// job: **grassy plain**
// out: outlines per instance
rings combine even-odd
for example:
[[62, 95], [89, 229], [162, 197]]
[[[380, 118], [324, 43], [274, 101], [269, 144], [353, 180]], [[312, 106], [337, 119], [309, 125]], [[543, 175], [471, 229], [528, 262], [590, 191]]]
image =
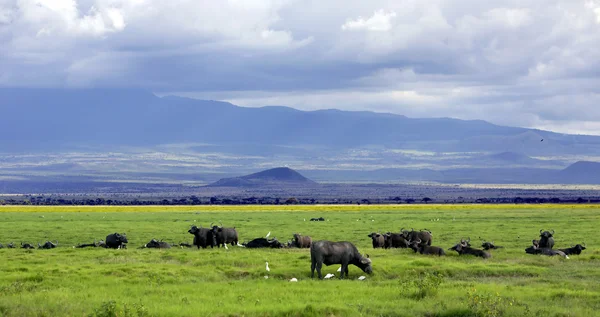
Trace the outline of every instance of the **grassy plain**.
[[[600, 266], [599, 205], [453, 205], [349, 206], [241, 206], [73, 207], [0, 207], [0, 243], [40, 242], [58, 239], [59, 248], [51, 250], [0, 249], [0, 316], [528, 316], [600, 316]], [[310, 257], [308, 249], [252, 250], [235, 247], [211, 250], [183, 249], [157, 250], [135, 249], [154, 238], [177, 243], [193, 239], [187, 232], [191, 224], [208, 226], [213, 221], [237, 227], [242, 241], [264, 236], [270, 230], [271, 236], [286, 241], [297, 231], [314, 239], [347, 240], [355, 243], [361, 252], [369, 254], [373, 261], [374, 274], [361, 281], [356, 279], [364, 273], [356, 267], [350, 267], [350, 280], [310, 280]], [[367, 234], [373, 231], [399, 231], [402, 227], [419, 229], [428, 228], [434, 233], [433, 245], [449, 248], [462, 237], [470, 237], [477, 244], [479, 236], [506, 247], [494, 252], [490, 260], [458, 256], [450, 251], [442, 258], [423, 256], [404, 249], [373, 250]], [[525, 255], [524, 250], [543, 228], [556, 229], [556, 247], [565, 247], [585, 240], [588, 246], [583, 255], [567, 258]], [[127, 250], [73, 249], [73, 245], [101, 239], [111, 232], [126, 232], [130, 242]], [[308, 218], [325, 216], [326, 222], [310, 222]], [[338, 266], [324, 267], [324, 274], [336, 272]], [[271, 272], [264, 270], [268, 260]], [[295, 277], [298, 283], [288, 282]]]

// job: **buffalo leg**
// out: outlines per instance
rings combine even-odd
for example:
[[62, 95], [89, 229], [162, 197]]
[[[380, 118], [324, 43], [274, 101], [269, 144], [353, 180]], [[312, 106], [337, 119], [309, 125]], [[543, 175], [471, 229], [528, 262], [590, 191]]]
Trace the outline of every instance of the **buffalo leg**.
[[323, 279], [321, 271], [323, 263], [321, 262], [323, 261], [319, 261], [316, 263], [316, 267], [319, 279]]
[[317, 261], [313, 260], [311, 262], [311, 278], [314, 278], [314, 273], [316, 266], [316, 262]]

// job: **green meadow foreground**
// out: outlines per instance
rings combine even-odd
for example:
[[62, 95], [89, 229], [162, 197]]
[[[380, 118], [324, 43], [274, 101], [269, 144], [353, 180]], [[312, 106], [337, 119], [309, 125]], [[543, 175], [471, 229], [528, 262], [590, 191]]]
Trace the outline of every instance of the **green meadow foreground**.
[[[0, 249], [0, 316], [542, 316], [600, 316], [600, 216], [598, 205], [405, 205], [401, 206], [238, 206], [134, 207], [0, 207], [0, 243], [58, 241], [58, 248], [49, 250]], [[192, 241], [193, 236], [186, 232], [192, 224], [207, 226], [221, 221], [225, 227], [236, 226], [242, 243], [268, 234], [285, 242], [296, 232], [313, 237], [313, 241], [322, 239], [353, 242], [363, 254], [369, 254], [373, 262], [373, 275], [367, 275], [354, 265], [349, 267], [349, 280], [330, 279], [326, 280], [310, 280], [310, 255], [308, 249], [247, 249], [236, 247], [226, 249], [136, 249], [154, 238], [176, 243]], [[374, 250], [367, 235], [371, 232], [398, 232], [403, 228], [428, 229], [433, 232], [433, 245], [447, 249], [463, 238], [470, 237], [475, 248], [480, 244], [479, 236], [506, 247], [492, 252], [492, 258], [487, 260], [466, 256], [460, 257], [451, 250], [442, 258], [420, 255], [406, 249]], [[555, 229], [555, 249], [586, 241], [588, 249], [569, 258], [526, 255], [524, 251], [543, 229]], [[72, 249], [74, 245], [102, 239], [114, 232], [126, 233], [129, 240], [128, 250]], [[336, 273], [340, 265], [323, 266], [323, 274]], [[326, 222], [309, 222], [310, 217], [325, 217]], [[368, 276], [364, 281], [356, 280], [361, 275]], [[270, 272], [264, 269], [268, 260]]]

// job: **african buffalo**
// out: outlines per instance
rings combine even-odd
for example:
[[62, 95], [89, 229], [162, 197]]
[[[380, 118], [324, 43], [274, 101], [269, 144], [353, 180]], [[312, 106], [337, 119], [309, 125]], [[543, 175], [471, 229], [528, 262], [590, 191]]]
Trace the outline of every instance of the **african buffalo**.
[[127, 238], [125, 234], [114, 233], [106, 236], [105, 243], [105, 248], [120, 249], [125, 249], [128, 242]]
[[42, 245], [41, 246], [39, 242], [38, 245], [38, 249], [49, 249], [56, 248], [58, 244], [58, 241], [56, 241], [56, 244], [51, 242], [52, 241], [47, 241]]
[[326, 220], [322, 217], [318, 217], [320, 218], [311, 218], [310, 221], [324, 221]]
[[479, 257], [486, 258], [490, 258], [491, 254], [485, 251], [477, 249], [471, 248], [468, 243], [470, 242], [463, 240], [461, 240], [461, 242], [450, 248], [447, 250], [452, 250], [457, 252], [460, 255], [473, 255]]
[[401, 233], [404, 238], [405, 239], [409, 241], [421, 240], [422, 242], [421, 243], [426, 245], [431, 246], [432, 240], [432, 234], [430, 230], [425, 229], [421, 231], [414, 231], [414, 229], [411, 229], [411, 231], [401, 229]]
[[385, 246], [385, 238], [383, 234], [373, 232], [367, 236], [369, 237], [373, 240], [372, 241], [373, 248], [384, 248]]
[[10, 249], [15, 248], [14, 243], [15, 242], [10, 242], [12, 243], [7, 244], [7, 248], [12, 248]]
[[483, 241], [481, 246], [484, 250], [497, 249], [504, 248], [503, 246], [499, 246], [495, 245], [493, 241], [491, 242]]
[[557, 255], [562, 256], [568, 259], [568, 255], [564, 252], [560, 250], [553, 250], [549, 248], [542, 248], [534, 244], [534, 245], [531, 246], [525, 249], [526, 254], [539, 254], [549, 256], [553, 256]]
[[586, 249], [586, 245], [584, 242], [583, 244], [584, 245], [578, 244], [569, 248], [559, 249], [559, 251], [561, 251], [567, 255], [580, 255], [582, 251]]
[[312, 238], [309, 236], [304, 236], [300, 234], [296, 233], [293, 236], [293, 243], [295, 247], [300, 248], [310, 248], [311, 244], [312, 244]]
[[243, 246], [247, 248], [282, 248], [285, 246], [275, 238], [268, 240], [270, 239], [264, 238], [256, 238], [247, 243], [242, 243]]
[[155, 240], [157, 239], [152, 239], [150, 242], [144, 245], [145, 248], [152, 248], [167, 249], [171, 248], [171, 245], [168, 243], [161, 240], [162, 241]]
[[191, 244], [182, 242], [183, 243], [181, 243], [178, 245], [182, 248], [186, 247], [184, 248], [191, 248], [192, 246]]
[[365, 258], [360, 254], [355, 246], [350, 242], [345, 241], [339, 242], [322, 240], [313, 242], [310, 249], [311, 255], [311, 278], [314, 278], [314, 271], [317, 270], [319, 279], [322, 279], [321, 269], [323, 264], [327, 266], [334, 264], [341, 264], [341, 271], [340, 278], [341, 280], [345, 274], [348, 278], [348, 265], [352, 264], [360, 268], [366, 273], [371, 274], [372, 272], [372, 261], [367, 254]]
[[36, 248], [32, 245], [28, 243], [22, 243], [21, 241], [21, 248], [24, 249], [34, 249]]
[[543, 229], [540, 230], [540, 234], [539, 247], [541, 248], [545, 248], [552, 249], [554, 245], [554, 241], [553, 236], [555, 232], [552, 229], [552, 232], [547, 231], [543, 231]]
[[99, 247], [99, 243], [94, 242], [90, 244], [80, 244], [76, 246], [74, 246], [74, 248], [78, 248], [95, 247]]
[[408, 248], [408, 242], [401, 233], [395, 233], [387, 232], [384, 236], [384, 246], [386, 249], [389, 248]]
[[1, 242], [0, 245], [0, 249], [4, 248], [4, 246]]
[[446, 255], [444, 249], [439, 247], [434, 246], [430, 246], [423, 244], [422, 243], [418, 238], [416, 241], [409, 241], [409, 246], [415, 253], [418, 252], [421, 254], [428, 255], [435, 255], [442, 256]]
[[224, 228], [221, 223], [221, 226], [215, 226], [211, 225], [212, 230], [216, 238], [216, 243], [217, 247], [221, 248], [221, 245], [225, 247], [226, 244], [230, 244], [233, 246], [238, 244], [238, 235], [237, 231], [235, 227], [231, 228]]
[[202, 228], [202, 226], [198, 227], [194, 225], [188, 230], [188, 234], [189, 233], [194, 235], [193, 245], [197, 246], [198, 250], [200, 247], [205, 248], [209, 246], [212, 248], [217, 245], [217, 241], [215, 232], [209, 228]]

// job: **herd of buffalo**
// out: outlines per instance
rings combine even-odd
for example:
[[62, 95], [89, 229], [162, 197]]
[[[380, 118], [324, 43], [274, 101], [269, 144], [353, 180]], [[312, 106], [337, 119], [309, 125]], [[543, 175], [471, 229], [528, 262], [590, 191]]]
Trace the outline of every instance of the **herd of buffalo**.
[[[194, 225], [187, 231], [194, 236], [192, 244], [186, 243], [181, 243], [177, 246], [183, 247], [212, 248], [230, 245], [248, 248], [310, 248], [311, 260], [311, 277], [315, 277], [313, 272], [317, 269], [318, 277], [322, 279], [321, 268], [323, 264], [327, 265], [340, 264], [340, 278], [348, 274], [348, 265], [353, 264], [369, 274], [372, 272], [371, 260], [368, 255], [362, 256], [358, 251], [355, 245], [347, 241], [337, 242], [322, 240], [313, 242], [311, 237], [295, 233], [292, 240], [282, 243], [275, 238], [259, 238], [240, 244], [236, 228], [228, 228], [211, 224], [208, 228], [198, 227]], [[408, 248], [419, 254], [442, 256], [446, 254], [443, 247], [432, 246], [433, 237], [432, 232], [426, 229], [418, 231], [401, 229], [399, 233], [372, 233], [367, 236], [371, 238], [373, 248]], [[532, 241], [532, 245], [525, 249], [526, 254], [538, 254], [550, 256], [558, 255], [566, 258], [570, 255], [579, 255], [586, 247], [585, 243], [562, 249], [554, 249], [554, 230], [548, 231], [540, 230], [540, 238]], [[487, 241], [482, 241], [481, 249], [473, 248], [469, 239], [462, 239], [448, 250], [455, 251], [460, 255], [470, 255], [483, 258], [491, 258], [490, 250], [504, 248]], [[117, 249], [126, 248], [128, 241], [125, 234], [113, 233], [106, 236], [105, 240], [88, 244], [80, 244], [72, 248], [99, 247]], [[172, 244], [153, 239], [140, 248], [153, 248], [166, 249], [171, 248]], [[58, 242], [47, 241], [43, 244], [38, 243], [38, 249], [51, 249], [57, 247]], [[35, 249], [32, 244], [21, 242], [20, 248], [27, 249]], [[11, 248], [18, 248], [11, 242], [6, 247]], [[310, 221], [322, 221], [321, 218], [314, 218]], [[5, 247], [0, 243], [0, 249]]]

